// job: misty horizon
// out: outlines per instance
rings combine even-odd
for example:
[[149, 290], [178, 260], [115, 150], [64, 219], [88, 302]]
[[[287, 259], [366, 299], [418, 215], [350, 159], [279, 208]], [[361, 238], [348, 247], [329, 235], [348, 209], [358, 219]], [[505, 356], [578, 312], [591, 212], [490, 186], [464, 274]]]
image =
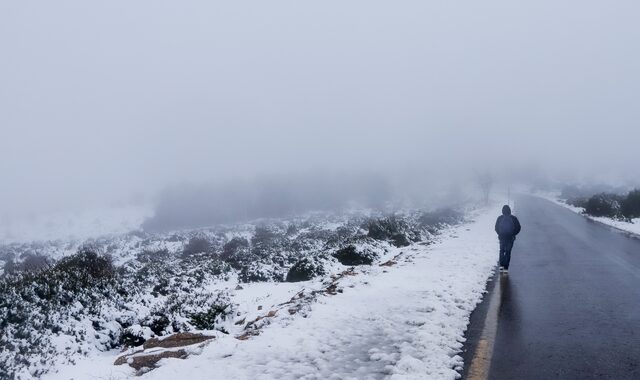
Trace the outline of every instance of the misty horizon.
[[0, 208], [3, 218], [108, 205], [155, 203], [171, 188], [256, 181], [262, 178], [312, 178], [314, 173], [370, 173], [419, 191], [422, 184], [465, 183], [478, 173], [491, 172], [495, 176], [524, 182], [546, 178], [550, 181], [639, 184], [637, 168], [640, 112], [634, 101], [639, 83], [640, 55], [631, 48], [640, 29], [634, 18], [640, 6], [631, 0], [607, 4], [593, 1], [543, 2], [524, 4], [496, 1], [480, 4], [459, 4], [413, 1], [401, 4], [365, 2], [307, 4], [288, 2], [233, 4], [222, 3], [112, 2], [87, 6], [77, 0], [31, 6], [12, 2], [0, 5], [0, 41], [4, 59], [0, 61], [0, 167], [4, 176], [0, 192]]

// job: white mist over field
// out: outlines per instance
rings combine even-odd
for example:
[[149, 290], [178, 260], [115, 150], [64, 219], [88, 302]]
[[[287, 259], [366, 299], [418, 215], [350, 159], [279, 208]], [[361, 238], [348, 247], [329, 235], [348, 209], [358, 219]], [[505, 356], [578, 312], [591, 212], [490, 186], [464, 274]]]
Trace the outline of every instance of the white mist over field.
[[[279, 182], [278, 190], [293, 182], [296, 194], [323, 185], [338, 194], [343, 184], [368, 190], [361, 197], [386, 191], [429, 197], [436, 192], [469, 191], [475, 177], [487, 172], [527, 181], [551, 178], [574, 181], [638, 183], [637, 171], [640, 111], [635, 102], [640, 82], [640, 55], [634, 47], [640, 30], [636, 18], [640, 5], [633, 1], [574, 1], [520, 3], [492, 1], [475, 4], [427, 1], [385, 2], [379, 1], [267, 2], [149, 1], [92, 3], [69, 1], [34, 4], [7, 2], [0, 4], [0, 174], [0, 215], [4, 224], [21, 225], [43, 214], [84, 213], [105, 208], [146, 209], [184, 188], [183, 198], [202, 188], [221, 193], [237, 185], [240, 193]], [[312, 207], [327, 200], [305, 195]], [[380, 189], [370, 189], [373, 182], [385, 185]]]

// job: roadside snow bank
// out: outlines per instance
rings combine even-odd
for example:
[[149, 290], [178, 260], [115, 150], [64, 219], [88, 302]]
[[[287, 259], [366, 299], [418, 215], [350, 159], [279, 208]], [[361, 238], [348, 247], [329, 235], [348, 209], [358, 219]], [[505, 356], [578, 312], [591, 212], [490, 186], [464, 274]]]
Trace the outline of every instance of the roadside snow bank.
[[150, 379], [300, 379], [454, 379], [459, 376], [455, 369], [462, 367], [462, 360], [458, 353], [461, 348], [470, 314], [482, 297], [487, 279], [491, 274], [496, 261], [496, 240], [493, 233], [494, 210], [475, 216], [475, 221], [446, 231], [439, 242], [430, 246], [414, 245], [396, 250], [405, 253], [399, 263], [392, 267], [373, 267], [368, 275], [348, 277], [340, 283], [344, 293], [331, 297], [322, 297], [313, 305], [308, 317], [277, 320], [259, 335], [246, 341], [240, 341], [225, 335], [204, 349], [201, 355], [184, 360], [168, 359], [157, 369], [143, 376]]
[[581, 207], [572, 206], [559, 198], [557, 194], [549, 193], [537, 195], [541, 197], [588, 218], [623, 231], [635, 234], [640, 235], [640, 218], [632, 219], [630, 222], [603, 217], [595, 217], [584, 213], [585, 209]]

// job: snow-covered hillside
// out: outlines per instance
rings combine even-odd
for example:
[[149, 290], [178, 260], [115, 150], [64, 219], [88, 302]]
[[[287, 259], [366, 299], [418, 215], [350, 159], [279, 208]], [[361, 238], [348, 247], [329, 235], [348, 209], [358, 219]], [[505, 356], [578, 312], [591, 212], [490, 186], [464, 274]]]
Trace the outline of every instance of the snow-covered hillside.
[[[2, 328], [0, 361], [1, 377], [26, 378], [45, 375], [63, 378], [86, 367], [81, 363], [90, 363], [93, 378], [102, 364], [106, 377], [111, 373], [134, 374], [127, 366], [112, 366], [122, 347], [130, 347], [128, 353], [138, 352], [146, 340], [186, 331], [194, 331], [218, 337], [209, 347], [225, 347], [246, 338], [247, 347], [262, 341], [266, 332], [318, 316], [334, 314], [338, 317], [342, 312], [321, 311], [326, 307], [344, 307], [344, 305], [324, 306], [326, 299], [347, 300], [352, 288], [363, 290], [376, 283], [380, 290], [385, 287], [384, 275], [412, 268], [434, 278], [424, 283], [425, 291], [432, 288], [434, 297], [454, 308], [443, 312], [455, 318], [455, 329], [448, 332], [449, 353], [454, 353], [459, 344], [454, 336], [464, 331], [465, 319], [479, 298], [490, 267], [469, 261], [469, 270], [478, 276], [439, 284], [462, 265], [474, 247], [462, 245], [437, 259], [430, 243], [458, 241], [476, 245], [466, 228], [448, 229], [463, 221], [461, 213], [450, 210], [427, 212], [413, 210], [390, 216], [370, 211], [338, 214], [313, 214], [291, 220], [266, 220], [246, 224], [160, 234], [133, 233], [90, 240], [80, 245], [78, 254], [68, 255], [72, 245], [59, 242], [39, 243], [37, 255], [53, 258], [41, 269], [22, 272], [20, 259], [34, 253], [30, 244], [15, 244], [2, 247], [16, 263], [0, 282], [3, 297], [0, 306]], [[402, 277], [389, 277], [389, 289], [398, 289], [398, 299], [409, 296], [407, 287], [419, 278], [404, 283]], [[372, 294], [363, 293], [361, 301], [352, 300], [354, 313], [364, 313], [366, 304], [373, 304]], [[466, 284], [464, 293], [441, 293], [441, 286]], [[450, 370], [458, 360], [452, 355], [446, 367]], [[433, 257], [435, 261], [423, 264], [422, 257]], [[472, 256], [481, 259], [485, 253], [475, 251]], [[74, 378], [85, 378], [89, 375], [78, 373]], [[58, 249], [60, 244], [69, 247], [66, 251]], [[396, 297], [388, 293], [387, 303]], [[445, 256], [456, 257], [452, 260], [443, 260]], [[459, 249], [460, 255], [451, 255]]]
[[[231, 319], [230, 334], [208, 331], [215, 339], [205, 347], [192, 347], [186, 360], [162, 359], [158, 367], [142, 377], [157, 379], [314, 379], [337, 378], [372, 379], [384, 378], [401, 379], [454, 379], [463, 363], [458, 355], [470, 313], [481, 299], [486, 282], [495, 264], [495, 241], [492, 230], [495, 215], [493, 210], [473, 213], [466, 223], [453, 227], [440, 226], [443, 230], [424, 241], [401, 247], [384, 244], [375, 265], [356, 266], [352, 271], [338, 263], [329, 271], [334, 274], [296, 283], [262, 282], [236, 285], [234, 280], [223, 283], [237, 310]], [[136, 371], [126, 366], [112, 365], [120, 353], [114, 351], [100, 352], [94, 351], [71, 365], [57, 366], [59, 372], [45, 375], [46, 379], [94, 378], [125, 379], [134, 376]], [[244, 340], [246, 322], [265, 317], [259, 327]], [[335, 284], [331, 292], [325, 290]]]
[[205, 348], [200, 355], [184, 361], [167, 359], [162, 367], [144, 376], [150, 379], [166, 380], [184, 377], [191, 379], [383, 379], [456, 379], [463, 363], [458, 355], [461, 348], [470, 313], [481, 299], [486, 282], [495, 265], [495, 238], [491, 232], [495, 217], [492, 212], [476, 215], [474, 222], [447, 230], [434, 246], [416, 245], [404, 248], [394, 248], [392, 254], [401, 254], [396, 266], [372, 267], [365, 272], [346, 279], [339, 284], [344, 293], [338, 296], [321, 298], [312, 307], [307, 318], [284, 318], [255, 338], [244, 343], [225, 336]]

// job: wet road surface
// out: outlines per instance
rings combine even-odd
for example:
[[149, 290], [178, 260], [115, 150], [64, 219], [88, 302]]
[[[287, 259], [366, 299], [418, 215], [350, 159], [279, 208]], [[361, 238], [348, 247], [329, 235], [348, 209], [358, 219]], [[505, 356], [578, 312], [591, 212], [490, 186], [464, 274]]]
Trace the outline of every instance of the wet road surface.
[[[590, 220], [543, 199], [523, 196], [516, 199], [514, 213], [520, 220], [523, 228], [514, 245], [509, 276], [497, 276], [488, 284], [489, 293], [473, 314], [463, 355], [466, 362], [463, 378], [473, 378], [466, 372], [478, 350], [478, 341], [485, 328], [491, 296], [495, 297], [497, 324], [487, 365], [488, 379], [640, 379], [640, 239]], [[496, 243], [496, 261], [498, 256]]]

